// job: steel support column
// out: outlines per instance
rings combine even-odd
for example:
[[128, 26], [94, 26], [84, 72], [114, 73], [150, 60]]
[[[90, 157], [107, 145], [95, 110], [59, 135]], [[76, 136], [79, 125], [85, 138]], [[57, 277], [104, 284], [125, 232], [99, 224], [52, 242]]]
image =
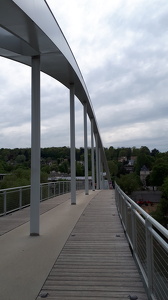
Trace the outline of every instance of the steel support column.
[[92, 169], [92, 190], [95, 191], [95, 172], [94, 157], [94, 142], [93, 127], [93, 119], [91, 119], [91, 153]]
[[84, 154], [85, 170], [85, 194], [87, 195], [89, 194], [88, 181], [88, 152], [87, 135], [87, 103], [84, 103], [83, 107], [84, 115]]
[[101, 150], [99, 147], [99, 180], [100, 186], [99, 184], [101, 190], [103, 187], [103, 170], [101, 156]]
[[75, 114], [74, 97], [74, 91], [75, 89], [74, 84], [71, 84], [70, 87], [70, 143], [71, 155], [70, 153], [71, 161], [71, 204], [74, 205], [76, 204], [76, 168], [75, 151]]
[[95, 136], [96, 140], [96, 188], [99, 189], [100, 188], [99, 179], [99, 158], [98, 143], [98, 136], [97, 132]]
[[33, 56], [32, 59], [32, 73], [31, 82], [32, 86], [31, 107], [31, 196], [30, 217], [30, 235], [34, 236], [39, 234], [39, 216], [40, 194], [40, 56]]

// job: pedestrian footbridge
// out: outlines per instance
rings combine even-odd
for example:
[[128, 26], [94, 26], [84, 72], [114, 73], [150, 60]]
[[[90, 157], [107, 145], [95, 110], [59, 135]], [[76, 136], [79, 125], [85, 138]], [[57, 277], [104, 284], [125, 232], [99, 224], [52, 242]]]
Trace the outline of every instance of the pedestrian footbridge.
[[1, 287], [0, 294], [1, 299], [33, 300], [38, 299], [82, 299], [128, 299], [129, 296], [142, 300], [152, 299], [163, 300], [167, 299], [168, 291], [168, 273], [167, 231], [145, 213], [130, 199], [116, 186], [116, 190], [103, 190], [89, 191], [89, 195], [85, 195], [84, 190], [77, 190], [77, 205], [71, 205], [71, 193], [62, 194], [44, 201], [40, 203], [40, 236], [30, 236], [29, 207], [15, 211], [0, 217], [0, 267], [1, 271], [0, 276]]
[[[103, 190], [103, 176], [105, 172], [110, 187], [110, 174], [97, 122], [89, 95], [81, 73], [74, 56], [57, 22], [45, 0], [0, 0], [0, 55], [31, 67], [31, 168], [31, 187], [23, 187], [0, 191], [0, 300], [31, 300], [44, 298], [49, 299], [76, 300], [115, 299], [164, 300], [168, 299], [168, 263], [167, 230], [160, 225], [123, 193], [117, 185], [115, 190]], [[58, 184], [52, 183], [43, 187], [40, 183], [40, 101], [40, 75], [41, 71], [56, 79], [69, 89], [70, 115], [71, 182]], [[85, 173], [84, 190], [77, 190], [75, 152], [75, 116], [74, 103], [75, 95], [83, 105], [84, 121], [84, 155]], [[91, 134], [92, 191], [89, 191], [88, 168], [88, 160], [87, 121], [88, 117], [90, 121]]]

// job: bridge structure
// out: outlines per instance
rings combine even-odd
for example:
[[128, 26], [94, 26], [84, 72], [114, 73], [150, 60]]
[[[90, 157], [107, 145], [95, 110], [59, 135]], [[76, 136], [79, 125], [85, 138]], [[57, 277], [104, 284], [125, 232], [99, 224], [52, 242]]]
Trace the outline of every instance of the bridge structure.
[[[110, 176], [101, 138], [91, 101], [86, 85], [74, 56], [54, 16], [45, 0], [32, 0], [28, 1], [16, 0], [0, 0], [0, 55], [7, 58], [32, 67], [31, 85], [32, 89], [31, 96], [31, 187], [31, 207], [30, 230], [30, 235], [39, 235], [40, 228], [39, 219], [40, 181], [40, 83], [40, 72], [43, 72], [57, 80], [69, 89], [70, 93], [70, 138], [71, 160], [71, 204], [76, 204], [76, 173], [75, 150], [75, 114], [74, 101], [75, 95], [83, 105], [84, 125], [84, 149], [85, 171], [85, 193], [88, 194], [88, 154], [87, 125], [87, 115], [90, 119], [91, 133], [92, 173], [92, 185], [94, 190], [95, 184], [95, 169], [96, 169], [96, 183], [98, 190], [102, 184], [103, 170], [105, 171], [109, 182]], [[96, 168], [95, 168], [94, 149], [94, 144], [96, 148]]]
[[[0, 55], [5, 57], [30, 66], [32, 70], [32, 159], [30, 196], [31, 200], [29, 207], [25, 200], [25, 194], [29, 188], [24, 187], [17, 192], [19, 199], [19, 209], [15, 212], [8, 209], [8, 198], [14, 191], [3, 190], [0, 196], [0, 207], [3, 215], [0, 219], [0, 285], [0, 299], [7, 299], [28, 300], [46, 298], [50, 299], [75, 300], [98, 299], [167, 300], [168, 290], [168, 236], [167, 231], [140, 208], [116, 185], [115, 192], [109, 189], [103, 191], [102, 178], [103, 169], [110, 182], [110, 175], [96, 119], [88, 92], [79, 68], [69, 46], [46, 1], [38, 0], [0, 0]], [[41, 195], [45, 195], [46, 189], [40, 186], [40, 70], [59, 81], [69, 89], [70, 93], [71, 178], [70, 187], [66, 184], [58, 187], [50, 183], [47, 190], [50, 199], [40, 204]], [[82, 102], [84, 114], [85, 181], [84, 191], [76, 192], [75, 161], [75, 121], [74, 100], [75, 96]], [[92, 192], [88, 187], [87, 136], [87, 115], [89, 116], [91, 127], [92, 169]], [[94, 164], [94, 142], [96, 147], [96, 169]], [[55, 190], [59, 191], [59, 196], [55, 197]], [[97, 191], [95, 187], [95, 168], [96, 175]]]
[[0, 207], [1, 211], [0, 224], [0, 281], [1, 285], [0, 294], [1, 299], [33, 300], [42, 298], [66, 300], [89, 299], [103, 299], [112, 300], [121, 299], [160, 300], [167, 300], [168, 290], [168, 231], [150, 216], [132, 200], [116, 185], [115, 191], [111, 189], [90, 191], [88, 195], [85, 194], [83, 183], [78, 184], [77, 197], [78, 205], [72, 206], [70, 202], [71, 188], [70, 182], [54, 183], [42, 185], [40, 208], [41, 232], [39, 237], [29, 237], [30, 206], [28, 200], [30, 193], [30, 186], [4, 190], [0, 190]]

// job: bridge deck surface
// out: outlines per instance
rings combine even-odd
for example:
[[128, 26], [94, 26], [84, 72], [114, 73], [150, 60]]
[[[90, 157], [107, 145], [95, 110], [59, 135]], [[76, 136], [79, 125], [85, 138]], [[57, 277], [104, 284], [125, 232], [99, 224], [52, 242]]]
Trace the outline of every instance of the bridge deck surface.
[[[5, 300], [32, 300], [46, 298], [46, 299], [75, 300], [79, 299], [83, 300], [88, 299], [92, 300], [99, 299], [128, 299], [128, 295], [136, 295], [139, 300], [148, 300], [141, 279], [133, 259], [118, 216], [115, 204], [114, 191], [108, 190], [91, 192], [88, 197], [82, 193], [78, 193], [77, 200], [77, 205], [70, 205], [70, 194], [55, 198], [58, 206], [54, 207], [54, 199], [50, 200], [52, 210], [49, 210], [49, 202], [44, 203], [41, 209], [42, 214], [40, 220], [40, 237], [29, 237], [29, 222], [23, 216], [21, 225], [16, 222], [16, 213], [12, 214], [14, 222], [6, 234], [4, 224], [0, 239], [0, 299]], [[17, 212], [21, 219], [21, 213], [25, 214], [25, 210]], [[12, 223], [12, 217], [9, 221]]]
[[147, 298], [140, 276], [132, 256], [119, 219], [115, 203], [114, 192], [107, 190], [99, 193], [93, 198], [81, 216], [70, 235], [54, 265], [37, 299], [41, 299], [41, 296], [45, 296], [49, 299], [65, 300], [76, 299], [90, 299], [94, 300], [101, 299], [128, 299], [128, 295], [137, 296], [139, 300], [146, 300]]

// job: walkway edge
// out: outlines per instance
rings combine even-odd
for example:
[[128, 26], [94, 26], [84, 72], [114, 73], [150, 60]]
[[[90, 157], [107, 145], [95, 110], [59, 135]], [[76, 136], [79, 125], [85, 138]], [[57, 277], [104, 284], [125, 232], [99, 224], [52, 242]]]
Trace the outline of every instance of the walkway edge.
[[36, 298], [53, 265], [71, 232], [82, 213], [88, 204], [100, 191], [90, 191], [90, 195], [81, 194], [77, 195], [77, 205], [71, 205], [69, 200], [63, 203], [40, 216], [40, 236], [36, 237], [29, 237], [29, 222], [20, 226], [0, 237], [0, 280], [1, 284], [0, 299], [13, 300], [13, 299], [22, 300], [32, 300]]

